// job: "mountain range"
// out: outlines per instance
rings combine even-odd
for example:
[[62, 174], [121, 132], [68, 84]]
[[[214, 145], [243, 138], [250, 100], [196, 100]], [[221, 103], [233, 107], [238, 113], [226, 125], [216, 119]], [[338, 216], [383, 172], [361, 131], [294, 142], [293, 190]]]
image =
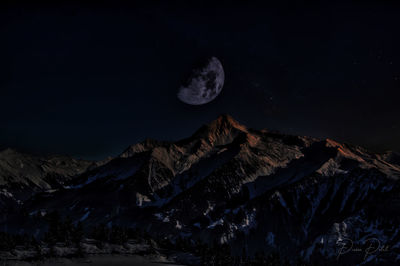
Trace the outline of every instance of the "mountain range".
[[31, 216], [44, 214], [55, 210], [86, 226], [95, 224], [116, 225], [141, 229], [156, 237], [175, 241], [179, 238], [188, 239], [193, 242], [228, 244], [233, 254], [241, 254], [244, 250], [250, 257], [259, 252], [269, 253], [276, 252], [293, 262], [298, 257], [309, 263], [380, 264], [392, 265], [400, 260], [400, 189], [399, 185], [400, 169], [400, 155], [394, 152], [374, 153], [360, 147], [331, 140], [282, 134], [274, 131], [249, 129], [228, 115], [222, 115], [210, 123], [201, 127], [189, 138], [171, 142], [148, 139], [129, 147], [118, 156], [101, 162], [92, 162], [61, 156], [41, 157], [24, 154], [8, 149], [0, 152], [0, 211], [6, 214], [0, 222], [10, 231], [40, 234], [41, 228], [27, 218], [21, 219], [16, 210], [22, 209]]

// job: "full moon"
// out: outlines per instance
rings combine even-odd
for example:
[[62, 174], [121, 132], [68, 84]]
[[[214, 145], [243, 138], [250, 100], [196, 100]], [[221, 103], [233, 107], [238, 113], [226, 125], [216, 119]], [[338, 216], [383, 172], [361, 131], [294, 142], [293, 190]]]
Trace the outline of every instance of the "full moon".
[[207, 60], [206, 64], [197, 68], [193, 70], [191, 75], [183, 86], [180, 87], [177, 96], [182, 102], [192, 105], [200, 105], [208, 103], [215, 99], [221, 91], [224, 83], [225, 76], [223, 68], [221, 62], [216, 57], [212, 57]]

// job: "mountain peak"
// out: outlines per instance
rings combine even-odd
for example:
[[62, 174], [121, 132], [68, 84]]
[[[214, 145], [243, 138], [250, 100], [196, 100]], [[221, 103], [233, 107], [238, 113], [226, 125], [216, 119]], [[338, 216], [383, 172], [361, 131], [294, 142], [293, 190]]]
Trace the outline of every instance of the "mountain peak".
[[195, 134], [195, 136], [201, 137], [207, 140], [212, 144], [219, 145], [223, 145], [231, 142], [238, 134], [243, 133], [248, 133], [246, 126], [242, 125], [229, 115], [227, 114], [222, 114], [216, 119], [199, 129]]
[[239, 127], [245, 128], [246, 127], [242, 125], [231, 116], [228, 114], [221, 114], [215, 120], [210, 123], [210, 125], [214, 125], [220, 127], [228, 126]]

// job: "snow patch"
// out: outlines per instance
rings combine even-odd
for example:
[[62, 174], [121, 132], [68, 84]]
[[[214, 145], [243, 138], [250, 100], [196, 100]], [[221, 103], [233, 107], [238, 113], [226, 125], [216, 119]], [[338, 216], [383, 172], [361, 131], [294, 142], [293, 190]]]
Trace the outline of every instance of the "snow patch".
[[9, 198], [13, 198], [14, 197], [12, 193], [8, 192], [6, 189], [2, 189], [1, 191], [0, 189], [0, 195], [3, 195]]
[[265, 240], [267, 244], [271, 246], [275, 246], [275, 236], [273, 232], [268, 232], [268, 233]]
[[206, 228], [212, 229], [216, 227], [218, 225], [222, 225], [224, 224], [224, 220], [222, 218], [214, 222], [210, 225]]
[[136, 193], [136, 205], [138, 206], [142, 206], [147, 203], [152, 201], [145, 195], [139, 194], [141, 193]]
[[176, 223], [175, 228], [179, 229], [180, 231], [182, 228], [182, 226], [178, 220], [176, 220]]
[[81, 217], [79, 221], [81, 222], [87, 219], [90, 214], [90, 211], [87, 212]]
[[205, 216], [206, 216], [210, 213], [209, 212], [213, 210], [215, 205], [214, 204], [210, 204], [210, 202], [208, 202], [208, 207], [204, 213], [202, 214]]
[[155, 213], [154, 216], [159, 220], [163, 220], [163, 214], [159, 213]]

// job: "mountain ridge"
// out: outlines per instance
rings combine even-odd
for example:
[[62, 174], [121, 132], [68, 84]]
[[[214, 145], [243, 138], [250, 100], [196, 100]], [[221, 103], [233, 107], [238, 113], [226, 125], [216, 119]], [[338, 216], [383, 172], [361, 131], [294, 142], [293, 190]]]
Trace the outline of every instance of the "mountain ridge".
[[[50, 212], [56, 210], [84, 224], [101, 224], [131, 226], [174, 241], [180, 237], [208, 243], [227, 243], [235, 254], [241, 253], [244, 247], [249, 255], [254, 255], [256, 251], [269, 252], [278, 252], [285, 257], [294, 252], [308, 261], [318, 263], [321, 258], [334, 261], [337, 255], [338, 242], [345, 237], [354, 239], [354, 244], [361, 245], [365, 235], [378, 238], [383, 244], [395, 247], [387, 254], [374, 254], [372, 260], [394, 260], [400, 253], [400, 234], [394, 228], [400, 205], [396, 198], [400, 190], [399, 181], [400, 169], [396, 163], [397, 157], [393, 153], [376, 154], [357, 146], [340, 143], [330, 139], [316, 139], [311, 137], [287, 135], [266, 130], [254, 130], [242, 125], [228, 115], [222, 115], [210, 123], [201, 127], [188, 138], [173, 142], [159, 141], [147, 139], [140, 143], [130, 146], [118, 156], [73, 178], [57, 191], [40, 193], [24, 202], [24, 207], [34, 214], [40, 211]], [[358, 254], [350, 254], [343, 259], [349, 262], [362, 261]], [[377, 211], [384, 208], [388, 203], [392, 203], [391, 212], [380, 211], [380, 217], [376, 218]], [[38, 230], [30, 225], [25, 225], [26, 230]]]

